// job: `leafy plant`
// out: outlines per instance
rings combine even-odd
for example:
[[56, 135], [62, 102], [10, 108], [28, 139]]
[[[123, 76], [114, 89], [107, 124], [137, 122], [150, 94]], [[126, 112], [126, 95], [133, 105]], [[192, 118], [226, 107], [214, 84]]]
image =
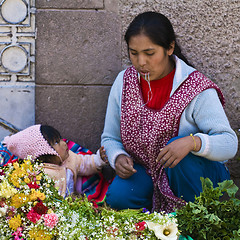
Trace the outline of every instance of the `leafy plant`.
[[[227, 180], [221, 183], [218, 183], [218, 187], [214, 188], [212, 183], [210, 179], [206, 178], [207, 179], [201, 178], [202, 186], [203, 190], [199, 197], [196, 197], [194, 202], [189, 202], [182, 208], [176, 211], [176, 216], [179, 225], [179, 229], [184, 236], [188, 235], [195, 239], [202, 240], [206, 239], [225, 240], [235, 240], [240, 239], [240, 200], [234, 197], [237, 191], [238, 191], [238, 187], [234, 184], [232, 180]], [[220, 201], [220, 197], [226, 192], [229, 197], [229, 200]]]

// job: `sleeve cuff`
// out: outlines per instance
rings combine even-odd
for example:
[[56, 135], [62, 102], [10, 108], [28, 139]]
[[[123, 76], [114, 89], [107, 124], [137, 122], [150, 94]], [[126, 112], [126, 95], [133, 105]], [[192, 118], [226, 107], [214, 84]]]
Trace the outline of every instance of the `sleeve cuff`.
[[115, 169], [115, 163], [118, 156], [122, 154], [127, 156], [130, 157], [130, 155], [124, 151], [122, 150], [123, 151], [119, 151], [115, 153], [112, 157], [112, 160], [110, 161], [109, 162], [112, 168]]
[[199, 137], [201, 140], [201, 149], [197, 152], [192, 152], [196, 155], [201, 156], [206, 156], [209, 152], [209, 140], [207, 135], [206, 134], [198, 133], [193, 136], [195, 136]]
[[99, 149], [94, 157], [94, 160], [96, 168], [99, 170], [100, 169], [105, 165], [107, 164], [102, 160], [100, 154], [100, 152]]

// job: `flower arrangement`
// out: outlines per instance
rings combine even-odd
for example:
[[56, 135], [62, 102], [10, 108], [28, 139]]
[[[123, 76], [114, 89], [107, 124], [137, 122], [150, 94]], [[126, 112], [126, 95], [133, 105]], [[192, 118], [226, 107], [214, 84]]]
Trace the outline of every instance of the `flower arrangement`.
[[[36, 162], [32, 162], [30, 156], [29, 158], [0, 168], [0, 240], [8, 239], [21, 240], [80, 239], [86, 240], [97, 239], [117, 239], [121, 240], [134, 239], [157, 239], [166, 240], [189, 239], [221, 239], [240, 239], [239, 217], [240, 211], [240, 200], [235, 198], [235, 194], [238, 189], [232, 181], [226, 181], [219, 183], [219, 187], [213, 188], [211, 180], [201, 178], [203, 191], [195, 201], [187, 203], [182, 209], [176, 211], [176, 213], [168, 214], [154, 212], [152, 213], [145, 209], [116, 211], [105, 206], [96, 208], [95, 204], [88, 201], [86, 197], [80, 196], [70, 196], [65, 199], [58, 194], [58, 190], [54, 186], [56, 183], [45, 174], [41, 165]], [[219, 201], [219, 197], [223, 194], [224, 191], [229, 195], [229, 199], [225, 201]]]
[[173, 240], [178, 239], [180, 234], [178, 228], [177, 220], [175, 216], [171, 214], [157, 213], [151, 213], [146, 210], [131, 210], [115, 211], [106, 207], [95, 208], [93, 203], [89, 202], [86, 197], [75, 197], [71, 196], [65, 199], [58, 194], [58, 190], [54, 186], [54, 181], [49, 178], [43, 171], [41, 164], [31, 161], [31, 156], [23, 161], [10, 164], [0, 169], [0, 239], [28, 240], [30, 239], [34, 240], [67, 239], [82, 239], [86, 240], [95, 239], [152, 239]]
[[58, 234], [57, 233], [58, 216], [56, 212], [58, 208], [58, 202], [53, 200], [59, 200], [60, 197], [56, 188], [54, 188], [54, 182], [47, 176], [43, 172], [38, 163], [32, 164], [31, 158], [25, 160], [21, 163], [15, 162], [13, 164], [9, 164], [0, 170], [0, 235], [1, 239], [13, 239], [17, 240], [30, 239], [38, 239], [42, 238], [47, 239], [51, 239]]

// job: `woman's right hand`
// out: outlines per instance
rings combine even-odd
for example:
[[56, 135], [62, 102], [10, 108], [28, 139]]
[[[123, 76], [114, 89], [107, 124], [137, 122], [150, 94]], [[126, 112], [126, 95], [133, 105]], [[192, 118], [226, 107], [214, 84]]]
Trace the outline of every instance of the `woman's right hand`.
[[137, 172], [133, 167], [133, 160], [129, 157], [125, 155], [122, 154], [118, 156], [115, 163], [115, 168], [116, 174], [120, 177], [124, 179], [126, 179], [133, 175], [133, 174]]

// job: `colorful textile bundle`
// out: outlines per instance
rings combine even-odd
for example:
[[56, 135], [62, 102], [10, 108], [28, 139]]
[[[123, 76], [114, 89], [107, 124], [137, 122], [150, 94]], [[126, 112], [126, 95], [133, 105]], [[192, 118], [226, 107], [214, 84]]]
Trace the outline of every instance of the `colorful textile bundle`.
[[0, 141], [0, 167], [2, 166], [6, 166], [7, 164], [12, 163], [18, 160], [18, 157], [14, 155], [8, 150], [6, 146], [4, 146]]

